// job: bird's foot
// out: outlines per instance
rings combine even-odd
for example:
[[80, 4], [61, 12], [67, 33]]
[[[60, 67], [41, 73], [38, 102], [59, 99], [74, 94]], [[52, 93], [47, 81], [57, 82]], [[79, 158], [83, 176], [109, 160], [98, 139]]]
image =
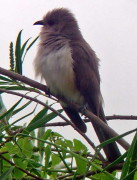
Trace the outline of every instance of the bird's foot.
[[48, 88], [47, 87], [46, 94], [48, 97], [51, 97], [50, 89]]

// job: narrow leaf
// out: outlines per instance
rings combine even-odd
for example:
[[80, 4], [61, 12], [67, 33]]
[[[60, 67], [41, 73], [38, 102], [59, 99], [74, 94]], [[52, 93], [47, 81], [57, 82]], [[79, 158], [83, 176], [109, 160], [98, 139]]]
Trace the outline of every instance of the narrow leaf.
[[5, 81], [9, 81], [12, 82], [12, 80], [4, 76], [0, 75], [0, 79]]
[[45, 148], [45, 170], [46, 172], [47, 168], [51, 167], [50, 166], [49, 162], [51, 157], [51, 146], [49, 145], [48, 144]]
[[22, 66], [21, 51], [21, 38], [22, 30], [21, 30], [18, 35], [17, 37], [15, 49], [15, 56], [16, 66], [15, 71], [20, 74], [22, 75]]
[[26, 51], [28, 51], [37, 40], [39, 37], [40, 36], [36, 37], [28, 47]]
[[22, 57], [25, 49], [29, 40], [31, 39], [29, 38], [23, 45], [21, 49], [21, 57]]
[[32, 42], [27, 48], [24, 55], [23, 60], [24, 61], [26, 55], [29, 50], [39, 37], [39, 36], [35, 38]]
[[10, 117], [12, 113], [15, 108], [16, 108], [23, 98], [21, 98], [17, 103], [12, 106], [9, 110], [0, 116], [0, 119], [2, 119], [6, 116], [9, 115]]
[[24, 104], [24, 105], [19, 108], [15, 110], [14, 110], [12, 114], [14, 115], [26, 108], [27, 106], [31, 104], [32, 101], [28, 101], [28, 102]]
[[[126, 180], [128, 180], [133, 179], [135, 172], [134, 170], [137, 166], [137, 133], [136, 133], [133, 140], [131, 145], [129, 149], [128, 150], [127, 157], [122, 169], [121, 180], [123, 179], [126, 179], [124, 178], [128, 175], [128, 179], [127, 177]], [[130, 177], [129, 175], [130, 173]], [[134, 173], [131, 173], [132, 172]]]
[[32, 120], [29, 124], [25, 129], [23, 133], [28, 133], [37, 128], [42, 127], [43, 123], [44, 125], [46, 121], [46, 115], [48, 110], [49, 109], [45, 108], [39, 112]]

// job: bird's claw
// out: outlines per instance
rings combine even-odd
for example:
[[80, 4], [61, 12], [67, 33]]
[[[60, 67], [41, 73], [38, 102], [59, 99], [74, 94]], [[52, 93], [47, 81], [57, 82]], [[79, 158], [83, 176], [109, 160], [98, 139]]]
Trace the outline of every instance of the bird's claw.
[[46, 91], [47, 96], [51, 97], [50, 89], [48, 87]]

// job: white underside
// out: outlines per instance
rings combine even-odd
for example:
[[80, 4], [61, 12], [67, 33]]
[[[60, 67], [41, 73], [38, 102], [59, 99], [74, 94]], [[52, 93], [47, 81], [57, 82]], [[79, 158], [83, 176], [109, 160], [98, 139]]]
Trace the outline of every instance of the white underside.
[[39, 49], [36, 57], [34, 61], [35, 68], [36, 72], [36, 75], [40, 75], [41, 77], [45, 79], [46, 83], [50, 89], [51, 92], [55, 94], [64, 96], [64, 97], [70, 101], [75, 102], [81, 104], [83, 104], [83, 96], [81, 96], [79, 91], [77, 89], [75, 83], [75, 78], [73, 68], [73, 60], [71, 54], [71, 50], [69, 46], [67, 45], [56, 51], [49, 53], [47, 48], [39, 47]]

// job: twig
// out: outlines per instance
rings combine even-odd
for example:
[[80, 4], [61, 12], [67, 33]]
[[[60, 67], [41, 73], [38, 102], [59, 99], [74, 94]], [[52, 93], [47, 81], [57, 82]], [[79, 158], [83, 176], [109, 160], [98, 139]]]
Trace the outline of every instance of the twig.
[[115, 119], [122, 120], [137, 120], [137, 116], [129, 115], [131, 116], [119, 115], [115, 115], [111, 116], [106, 116], [106, 119], [109, 120], [117, 120]]
[[[85, 175], [87, 176], [83, 175], [77, 175], [76, 178], [77, 180], [82, 179], [84, 178], [82, 177], [87, 177], [100, 173], [100, 171], [96, 170], [94, 171], [90, 171]], [[73, 178], [69, 176], [74, 176], [70, 173], [67, 174], [62, 176], [58, 176], [58, 179], [68, 180], [72, 180]], [[117, 170], [121, 170], [123, 166], [123, 163], [119, 163], [121, 164], [118, 164], [114, 166], [109, 169], [111, 171]]]
[[[106, 116], [106, 120], [108, 121], [113, 120], [137, 120], [137, 116], [129, 115], [131, 116], [118, 115], [115, 115], [111, 116]], [[62, 126], [66, 126], [71, 125], [65, 122], [56, 122], [54, 123], [48, 123], [43, 126], [46, 127], [51, 127]], [[84, 119], [82, 120], [86, 123], [91, 122], [91, 120], [89, 119]]]

